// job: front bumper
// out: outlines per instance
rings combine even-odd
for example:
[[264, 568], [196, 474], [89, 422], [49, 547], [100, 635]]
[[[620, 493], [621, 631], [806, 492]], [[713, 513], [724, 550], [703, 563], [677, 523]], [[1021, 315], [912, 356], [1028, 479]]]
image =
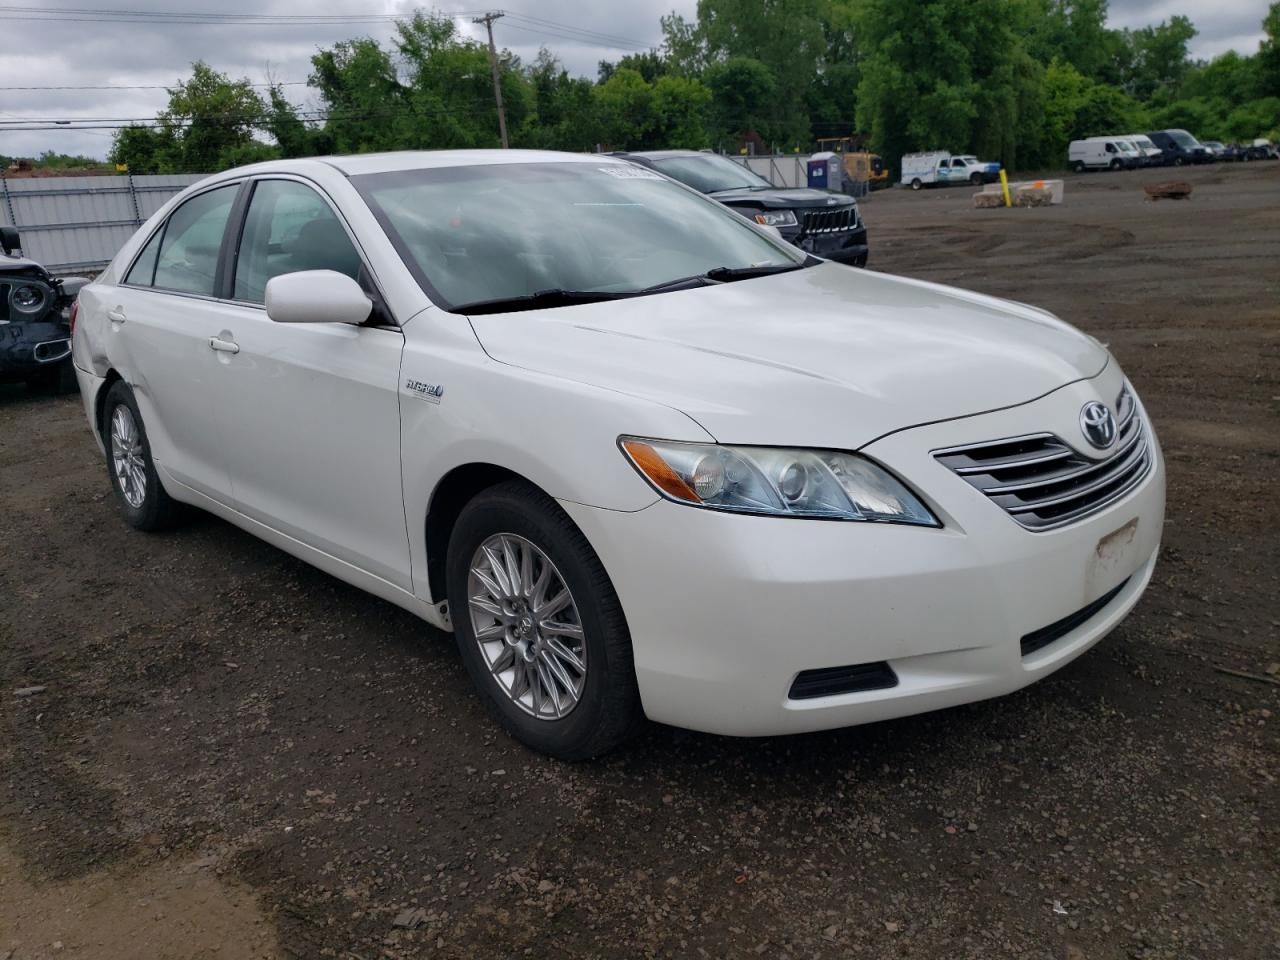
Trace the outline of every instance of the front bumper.
[[868, 249], [867, 231], [864, 224], [860, 223], [855, 229], [840, 233], [826, 234], [800, 234], [791, 240], [797, 247], [822, 258], [855, 266], [864, 266], [868, 258]]
[[[661, 501], [634, 514], [563, 504], [597, 550], [616, 587], [630, 628], [638, 683], [645, 711], [653, 720], [712, 733], [747, 736], [793, 733], [851, 725], [918, 713], [1010, 693], [1062, 667], [1104, 637], [1137, 602], [1152, 574], [1163, 526], [1165, 468], [1153, 435], [1153, 469], [1133, 492], [1085, 519], [1049, 532], [1031, 533], [929, 455], [947, 445], [1020, 435], [1074, 419], [1083, 403], [1120, 387], [1118, 371], [1101, 386], [1074, 384], [1024, 407], [903, 431], [870, 444], [863, 451], [909, 479], [943, 521], [942, 529], [730, 515]], [[788, 694], [799, 672], [886, 661], [899, 680], [890, 688], [794, 700]], [[1114, 597], [1083, 623], [1024, 657], [1019, 640], [1080, 610], [1119, 587]]]
[[68, 325], [60, 317], [53, 320], [27, 321], [11, 320], [0, 325], [0, 382], [14, 382], [37, 376], [61, 362], [70, 362], [70, 333]]

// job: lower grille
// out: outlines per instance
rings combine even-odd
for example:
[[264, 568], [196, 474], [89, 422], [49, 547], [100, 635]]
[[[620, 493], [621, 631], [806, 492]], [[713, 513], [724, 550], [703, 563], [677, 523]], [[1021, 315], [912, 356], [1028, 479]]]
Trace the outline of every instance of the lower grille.
[[1118, 595], [1128, 582], [1127, 578], [1121, 584], [1088, 605], [1072, 614], [1044, 627], [1023, 636], [1020, 643], [1022, 657], [1026, 657], [1065, 636], [1084, 624], [1105, 607]]
[[803, 234], [807, 235], [846, 232], [856, 229], [858, 221], [856, 205], [850, 204], [844, 207], [833, 209], [815, 209], [802, 211], [801, 225]]
[[934, 457], [1009, 513], [1015, 521], [1031, 531], [1043, 531], [1082, 519], [1124, 496], [1137, 486], [1150, 471], [1153, 459], [1146, 428], [1137, 412], [1136, 402], [1126, 386], [1116, 401], [1117, 435], [1114, 450], [1102, 461], [1087, 457], [1053, 434], [1043, 433], [933, 451]]
[[890, 688], [897, 685], [899, 679], [886, 661], [802, 671], [795, 679], [788, 695], [791, 700], [818, 698], [853, 692], [862, 692]]

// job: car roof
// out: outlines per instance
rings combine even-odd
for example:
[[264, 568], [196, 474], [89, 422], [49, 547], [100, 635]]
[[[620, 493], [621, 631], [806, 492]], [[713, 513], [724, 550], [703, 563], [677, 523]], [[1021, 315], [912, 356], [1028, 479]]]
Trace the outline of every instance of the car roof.
[[316, 157], [270, 161], [229, 170], [220, 176], [286, 172], [305, 173], [321, 166], [333, 168], [348, 176], [420, 169], [483, 165], [518, 164], [557, 162], [574, 163], [624, 163], [621, 159], [599, 154], [581, 154], [553, 151], [509, 149], [484, 149], [480, 150], [405, 151]]

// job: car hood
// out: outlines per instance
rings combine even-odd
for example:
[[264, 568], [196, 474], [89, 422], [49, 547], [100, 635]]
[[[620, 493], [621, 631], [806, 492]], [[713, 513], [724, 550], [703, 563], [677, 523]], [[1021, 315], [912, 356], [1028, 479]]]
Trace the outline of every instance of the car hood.
[[854, 449], [898, 429], [1025, 403], [1072, 382], [1099, 374], [1109, 358], [1101, 344], [1041, 310], [969, 292], [826, 263], [784, 274], [650, 296], [540, 311], [471, 316], [470, 321], [484, 349], [494, 360], [652, 400], [685, 412], [721, 443], [778, 444]]
[[0, 273], [19, 272], [30, 272], [34, 271], [44, 276], [48, 276], [47, 270], [39, 263], [23, 256], [15, 255], [7, 255], [0, 251]]
[[854, 200], [849, 196], [816, 189], [802, 188], [776, 188], [759, 190], [743, 189], [718, 191], [707, 194], [719, 202], [734, 206], [749, 205], [765, 209], [794, 209], [818, 207], [828, 207], [835, 209], [854, 204]]

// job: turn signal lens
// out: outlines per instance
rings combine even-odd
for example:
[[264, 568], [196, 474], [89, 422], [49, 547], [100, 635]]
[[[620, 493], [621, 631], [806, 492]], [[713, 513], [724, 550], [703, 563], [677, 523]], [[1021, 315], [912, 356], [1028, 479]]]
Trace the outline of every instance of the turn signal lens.
[[622, 445], [624, 450], [641, 473], [662, 492], [676, 499], [697, 503], [701, 500], [688, 483], [672, 470], [650, 444], [636, 440], [623, 440]]

